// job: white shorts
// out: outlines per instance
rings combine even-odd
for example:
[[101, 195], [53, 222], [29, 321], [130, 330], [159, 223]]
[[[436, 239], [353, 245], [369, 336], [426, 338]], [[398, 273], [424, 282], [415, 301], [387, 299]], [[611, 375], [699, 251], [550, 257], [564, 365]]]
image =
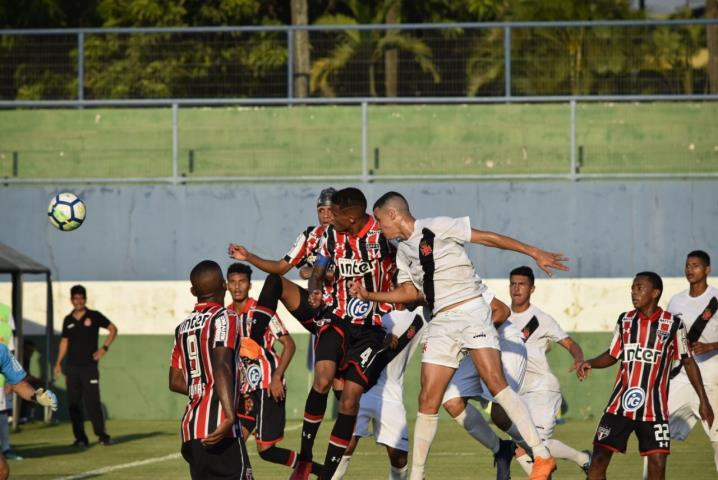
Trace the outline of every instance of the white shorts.
[[562, 397], [560, 392], [544, 391], [535, 391], [526, 393], [520, 395], [521, 398], [528, 407], [532, 419], [542, 440], [548, 440], [552, 437], [556, 423], [558, 413], [559, 413], [562, 401]]
[[[692, 386], [688, 383], [672, 381], [670, 386], [668, 403], [669, 405], [669, 425], [671, 438], [678, 440], [685, 440], [688, 436], [697, 421], [701, 421], [704, 429], [711, 442], [718, 442], [718, 427], [715, 421], [711, 429], [706, 423], [701, 420], [699, 412], [699, 398]], [[718, 386], [714, 385], [704, 385], [705, 390], [710, 402], [712, 408], [714, 412], [718, 412]]]
[[[484, 400], [488, 402], [495, 401], [484, 383], [480, 378], [478, 373], [470, 356], [466, 355], [461, 362], [445, 392], [442, 403], [454, 398], [460, 397]], [[501, 341], [500, 345], [502, 349], [501, 354], [504, 375], [510, 387], [516, 392], [520, 390], [526, 370], [527, 355], [525, 345]]]
[[405, 408], [402, 403], [384, 399], [373, 395], [362, 395], [360, 402], [360, 406], [355, 427], [354, 436], [363, 437], [373, 436], [377, 443], [396, 449], [408, 452], [408, 428]]
[[422, 362], [445, 366], [457, 369], [465, 350], [469, 349], [490, 348], [499, 349], [498, 335], [491, 320], [491, 309], [482, 296], [450, 310], [441, 312], [432, 318], [427, 327], [423, 351]]

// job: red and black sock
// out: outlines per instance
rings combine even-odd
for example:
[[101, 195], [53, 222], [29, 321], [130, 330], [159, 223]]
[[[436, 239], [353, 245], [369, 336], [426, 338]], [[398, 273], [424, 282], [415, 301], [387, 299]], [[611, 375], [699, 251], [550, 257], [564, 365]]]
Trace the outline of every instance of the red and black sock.
[[327, 451], [321, 479], [331, 479], [335, 472], [352, 438], [357, 417], [356, 415], [348, 415], [339, 413], [331, 434], [329, 444]]
[[311, 388], [306, 401], [303, 425], [302, 429], [301, 448], [299, 455], [300, 461], [311, 461], [313, 457], [312, 451], [317, 434], [327, 406], [328, 393], [320, 393]]
[[[291, 450], [276, 446], [272, 446], [264, 451], [259, 452], [259, 456], [264, 460], [269, 462], [287, 466], [291, 469], [295, 468], [299, 459], [297, 453]], [[312, 462], [312, 469], [311, 473], [318, 476], [322, 473], [322, 465]]]

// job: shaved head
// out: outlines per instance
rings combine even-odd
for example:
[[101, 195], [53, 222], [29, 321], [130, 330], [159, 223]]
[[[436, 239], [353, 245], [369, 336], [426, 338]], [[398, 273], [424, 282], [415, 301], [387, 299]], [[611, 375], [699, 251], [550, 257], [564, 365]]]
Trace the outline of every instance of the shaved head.
[[225, 285], [222, 268], [216, 262], [209, 260], [204, 260], [197, 264], [192, 270], [190, 275], [190, 279], [192, 287], [192, 293], [200, 300], [206, 300], [221, 294], [222, 298], [224, 295]]
[[391, 208], [396, 210], [400, 212], [409, 212], [409, 206], [407, 201], [405, 197], [399, 193], [394, 191], [390, 191], [381, 196], [374, 204], [373, 209], [378, 209]]

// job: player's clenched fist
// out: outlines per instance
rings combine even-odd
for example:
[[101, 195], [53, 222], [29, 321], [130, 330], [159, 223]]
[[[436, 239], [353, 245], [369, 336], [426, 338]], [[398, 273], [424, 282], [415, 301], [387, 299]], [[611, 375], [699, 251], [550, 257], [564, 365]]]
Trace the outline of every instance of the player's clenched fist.
[[236, 260], [241, 261], [246, 261], [249, 256], [249, 252], [244, 246], [236, 244], [230, 243], [228, 249], [228, 253], [230, 257]]

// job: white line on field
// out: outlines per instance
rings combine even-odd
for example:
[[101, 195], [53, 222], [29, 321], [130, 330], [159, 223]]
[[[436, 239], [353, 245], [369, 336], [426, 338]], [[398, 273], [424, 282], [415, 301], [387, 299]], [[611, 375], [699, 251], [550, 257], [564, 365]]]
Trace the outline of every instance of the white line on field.
[[54, 480], [78, 480], [95, 476], [118, 470], [140, 466], [148, 464], [160, 462], [175, 459], [182, 457], [180, 453], [173, 453], [160, 457], [156, 457], [143, 460], [111, 466], [109, 466], [75, 475], [60, 477]]
[[[102, 468], [74, 475], [56, 478], [55, 480], [79, 480], [119, 470], [170, 460], [181, 458], [181, 453], [173, 453], [164, 456], [151, 458], [143, 460], [122, 464], [104, 467]], [[302, 428], [302, 423], [285, 428], [285, 431], [293, 431]]]

